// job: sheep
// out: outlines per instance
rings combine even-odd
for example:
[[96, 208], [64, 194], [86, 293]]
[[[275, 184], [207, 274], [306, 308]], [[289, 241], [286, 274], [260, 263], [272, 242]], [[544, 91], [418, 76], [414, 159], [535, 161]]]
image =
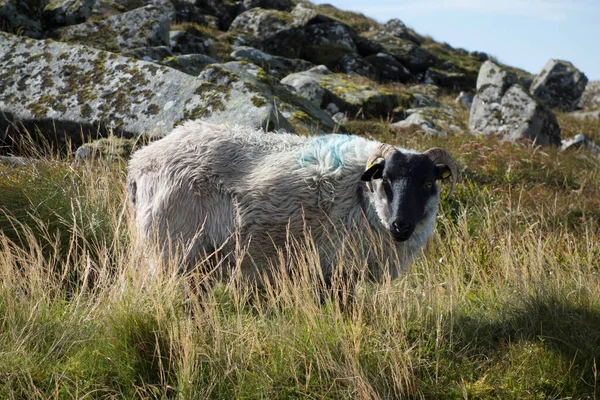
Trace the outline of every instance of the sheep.
[[146, 242], [156, 233], [164, 256], [170, 257], [174, 242], [186, 248], [183, 264], [187, 269], [192, 265], [196, 256], [219, 250], [225, 254], [233, 251], [232, 236], [236, 231], [239, 240], [247, 245], [252, 262], [242, 267], [244, 275], [255, 275], [261, 260], [271, 258], [284, 246], [290, 235], [300, 235], [308, 230], [325, 258], [322, 267], [325, 274], [330, 273], [334, 245], [328, 238], [332, 228], [344, 227], [348, 232], [379, 232], [397, 247], [400, 263], [389, 271], [394, 277], [411, 263], [432, 235], [440, 199], [440, 189], [436, 181], [452, 176], [452, 182], [448, 197], [453, 193], [458, 168], [447, 150], [435, 148], [422, 153], [395, 147], [361, 137], [341, 134], [307, 137], [284, 133], [274, 134], [257, 131], [241, 126], [215, 125], [195, 120], [187, 122], [174, 129], [171, 134], [135, 152], [129, 162], [127, 185], [137, 231]]

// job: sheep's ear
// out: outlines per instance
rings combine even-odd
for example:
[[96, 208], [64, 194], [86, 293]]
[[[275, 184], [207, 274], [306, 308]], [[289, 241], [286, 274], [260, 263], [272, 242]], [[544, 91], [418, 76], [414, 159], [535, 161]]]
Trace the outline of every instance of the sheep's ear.
[[361, 179], [363, 181], [370, 181], [373, 179], [381, 179], [384, 168], [384, 164], [382, 163], [377, 163], [372, 165], [362, 174]]
[[436, 180], [440, 180], [445, 179], [451, 176], [451, 171], [449, 167], [443, 164], [440, 164], [435, 166], [435, 178]]

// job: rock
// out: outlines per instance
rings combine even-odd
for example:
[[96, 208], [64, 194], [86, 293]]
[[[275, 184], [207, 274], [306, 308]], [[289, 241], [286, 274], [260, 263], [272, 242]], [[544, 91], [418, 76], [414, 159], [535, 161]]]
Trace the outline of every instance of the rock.
[[169, 34], [169, 40], [172, 51], [177, 54], [203, 54], [213, 58], [217, 58], [217, 53], [213, 43], [213, 39], [209, 38], [201, 38], [183, 31], [171, 31]]
[[585, 89], [588, 80], [586, 76], [569, 62], [560, 60], [551, 59], [547, 63], [539, 75], [534, 80], [530, 88], [530, 92], [540, 101], [547, 106], [558, 108], [564, 111], [572, 111], [576, 109], [579, 101]]
[[[74, 46], [60, 42], [32, 40], [0, 32], [0, 142], [5, 141], [10, 145], [10, 137], [16, 137], [15, 126], [22, 125], [30, 132], [47, 132], [51, 140], [57, 135], [62, 142], [68, 137], [76, 145], [80, 143], [82, 137], [104, 135], [111, 129], [115, 135], [130, 137], [141, 135], [156, 137], [165, 135], [185, 119], [203, 118], [215, 121], [239, 122], [258, 128], [276, 129], [283, 128], [307, 133], [331, 131], [335, 124], [328, 115], [306, 100], [291, 93], [261, 69], [248, 63], [228, 63], [222, 68], [215, 67], [212, 74], [205, 69], [203, 80], [166, 67], [83, 46]], [[227, 68], [235, 70], [228, 73]]]
[[217, 63], [218, 61], [211, 57], [203, 54], [187, 54], [189, 55], [174, 56], [163, 59], [160, 63], [165, 66], [176, 69], [189, 75], [198, 76], [206, 66]]
[[239, 11], [237, 12], [241, 13], [248, 10], [253, 8], [272, 9], [282, 11], [290, 11], [294, 5], [291, 0], [243, 0], [240, 5]]
[[231, 62], [223, 64], [208, 66], [198, 77], [208, 83], [202, 91], [202, 95], [211, 106], [200, 108], [193, 114], [193, 118], [200, 118], [217, 123], [224, 122], [244, 124], [267, 130], [284, 130], [292, 132], [313, 133], [323, 133], [332, 131], [335, 123], [327, 114], [309, 101], [288, 91], [285, 87], [267, 75], [265, 71], [258, 66], [244, 62]]
[[591, 120], [595, 120], [600, 119], [600, 108], [599, 110], [587, 111], [579, 111], [568, 114], [578, 119], [584, 120], [588, 119]]
[[478, 90], [470, 110], [469, 127], [472, 133], [484, 135], [497, 134], [507, 140], [514, 141], [525, 139], [529, 140], [539, 145], [560, 145], [560, 128], [553, 113], [535, 99], [519, 84], [511, 84], [515, 80], [514, 76], [508, 73], [496, 64], [488, 61], [481, 66], [477, 82]]
[[461, 91], [460, 93], [454, 101], [455, 103], [460, 105], [468, 109], [470, 109], [473, 102], [474, 97], [472, 94], [466, 93]]
[[40, 38], [42, 33], [42, 10], [38, 2], [18, 0], [0, 0], [0, 21], [2, 30], [13, 33], [18, 33], [33, 38]]
[[326, 22], [308, 25], [304, 27], [304, 34], [305, 42], [302, 47], [300, 57], [318, 65], [322, 64], [332, 68], [345, 55], [351, 53], [356, 53], [357, 49], [352, 38], [357, 35], [351, 28], [341, 23], [340, 22]]
[[409, 115], [405, 120], [390, 124], [391, 129], [403, 131], [406, 130], [416, 129], [424, 134], [428, 136], [436, 136], [445, 137], [460, 130], [454, 119], [454, 114], [451, 108], [444, 106], [438, 107], [427, 107], [416, 109], [410, 109], [406, 111]]
[[328, 107], [332, 102], [337, 108], [330, 113], [334, 114], [340, 112], [347, 113], [351, 116], [360, 115], [371, 117], [387, 117], [398, 104], [397, 96], [383, 90], [377, 90], [371, 87], [353, 81], [351, 76], [347, 76], [340, 74], [332, 74], [322, 66], [310, 70], [290, 75], [281, 80], [281, 83], [294, 87], [297, 93], [311, 101], [319, 107], [324, 108]]
[[95, 2], [95, 0], [51, 0], [45, 5], [43, 13], [43, 24], [45, 30], [53, 29], [67, 25], [72, 25], [85, 22], [90, 15]]
[[583, 148], [590, 151], [596, 155], [596, 156], [600, 156], [600, 145], [596, 144], [589, 138], [583, 134], [579, 134], [574, 137], [570, 139], [566, 139], [562, 141], [561, 148], [562, 151], [568, 150], [579, 149]]
[[514, 74], [510, 73], [497, 64], [489, 60], [482, 64], [477, 78], [476, 87], [477, 92], [486, 86], [492, 86], [496, 88], [495, 92], [497, 97], [501, 97], [506, 91], [511, 86], [516, 82], [516, 78]]
[[379, 53], [375, 55], [368, 56], [364, 59], [372, 65], [372, 69], [376, 79], [380, 81], [392, 81], [406, 83], [412, 78], [410, 71], [406, 68], [392, 56], [386, 53]]
[[130, 50], [122, 52], [121, 55], [135, 58], [139, 60], [154, 62], [159, 62], [169, 57], [174, 57], [169, 46], [157, 46], [155, 47], [143, 47]]
[[398, 19], [391, 19], [381, 27], [381, 29], [375, 34], [374, 39], [378, 40], [387, 36], [392, 36], [403, 39], [408, 40], [417, 44], [421, 46], [422, 40], [413, 33], [410, 32], [403, 22]]
[[431, 67], [426, 72], [423, 81], [426, 84], [432, 84], [436, 85], [440, 87], [449, 88], [454, 90], [468, 86], [467, 77], [463, 72], [451, 72]]
[[231, 24], [228, 31], [237, 34], [244, 41], [246, 45], [257, 48], [267, 53], [281, 56], [289, 58], [298, 58], [304, 41], [304, 32], [299, 21], [294, 18], [290, 13], [274, 10], [267, 10], [259, 8], [255, 8], [244, 12], [236, 17]]
[[586, 109], [600, 109], [600, 81], [592, 81], [587, 84], [584, 92], [578, 104], [579, 108]]
[[424, 72], [435, 64], [437, 58], [428, 51], [411, 41], [393, 36], [384, 36], [379, 39], [379, 43], [383, 45], [385, 52], [391, 55], [409, 70], [413, 73], [420, 73]]
[[336, 67], [341, 71], [348, 74], [353, 75], [358, 75], [367, 77], [371, 77], [373, 74], [373, 68], [372, 64], [367, 61], [359, 55], [355, 53], [348, 53], [341, 57], [338, 61]]
[[385, 50], [383, 46], [375, 41], [360, 35], [354, 37], [354, 41], [358, 54], [363, 57], [366, 57], [378, 54], [384, 52]]
[[116, 134], [131, 136], [143, 134], [150, 136], [162, 136], [168, 132], [178, 123], [186, 118], [188, 110], [199, 106], [203, 100], [197, 92], [202, 86], [202, 81], [172, 69], [83, 46], [74, 46], [64, 43], [48, 41], [37, 41], [0, 33], [0, 111], [4, 114], [0, 121], [0, 128], [3, 132], [8, 128], [12, 128], [11, 121], [21, 121], [31, 132], [35, 132], [34, 125], [44, 132], [64, 133], [77, 143], [83, 135], [104, 134], [106, 129], [113, 129]]
[[10, 165], [12, 166], [19, 167], [23, 167], [38, 164], [39, 160], [31, 158], [20, 157], [14, 156], [0, 156], [0, 164]]
[[297, 59], [290, 59], [283, 57], [273, 56], [258, 49], [246, 46], [235, 46], [234, 50], [231, 54], [232, 58], [239, 61], [246, 60], [264, 69], [276, 77], [282, 77], [292, 73], [308, 70], [315, 65], [305, 60]]
[[84, 144], [77, 149], [75, 153], [75, 160], [79, 162], [100, 158], [105, 158], [110, 159], [115, 158], [128, 159], [129, 157], [136, 148], [138, 141], [135, 139], [128, 139], [115, 136], [108, 136], [110, 137], [100, 139]]
[[92, 46], [98, 49], [116, 52], [144, 47], [169, 45], [169, 17], [165, 9], [151, 5], [113, 16], [101, 21], [84, 23], [55, 30], [50, 34], [54, 39], [64, 42]]

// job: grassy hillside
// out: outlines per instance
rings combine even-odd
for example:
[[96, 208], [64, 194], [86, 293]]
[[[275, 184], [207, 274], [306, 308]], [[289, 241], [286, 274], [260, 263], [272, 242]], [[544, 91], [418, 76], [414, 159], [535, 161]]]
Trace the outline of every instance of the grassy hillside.
[[[157, 256], [134, 251], [136, 238], [130, 235], [124, 195], [125, 163], [100, 160], [83, 166], [61, 157], [45, 156], [41, 162], [27, 167], [0, 165], [0, 397], [12, 399], [155, 398], [409, 398], [454, 399], [462, 398], [543, 399], [597, 398], [597, 366], [600, 353], [600, 190], [599, 161], [584, 151], [566, 153], [522, 145], [512, 145], [460, 133], [446, 140], [391, 132], [381, 122], [361, 121], [348, 124], [355, 131], [421, 150], [440, 145], [452, 151], [460, 166], [460, 178], [455, 197], [443, 202], [436, 235], [428, 251], [399, 280], [379, 283], [359, 282], [353, 302], [333, 291], [321, 306], [317, 289], [321, 285], [314, 254], [303, 246], [277, 266], [296, 270], [293, 279], [283, 272], [274, 283], [259, 290], [236, 277], [216, 283], [197, 271], [181, 277], [173, 265], [161, 265]], [[600, 123], [581, 122], [561, 114], [564, 137], [583, 132], [600, 141]], [[349, 237], [344, 267], [360, 268], [364, 263], [352, 255], [353, 240]], [[160, 268], [150, 275], [147, 265], [152, 262]]]

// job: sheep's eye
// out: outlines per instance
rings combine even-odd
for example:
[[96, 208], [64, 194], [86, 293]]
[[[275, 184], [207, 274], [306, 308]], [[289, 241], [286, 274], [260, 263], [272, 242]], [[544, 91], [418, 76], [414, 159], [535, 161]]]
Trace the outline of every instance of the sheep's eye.
[[433, 184], [433, 182], [432, 181], [428, 181], [424, 183], [423, 188], [426, 190], [430, 190], [432, 188]]
[[382, 184], [387, 185], [389, 184], [389, 182], [388, 178], [384, 176], [385, 177], [380, 178], [382, 179]]

